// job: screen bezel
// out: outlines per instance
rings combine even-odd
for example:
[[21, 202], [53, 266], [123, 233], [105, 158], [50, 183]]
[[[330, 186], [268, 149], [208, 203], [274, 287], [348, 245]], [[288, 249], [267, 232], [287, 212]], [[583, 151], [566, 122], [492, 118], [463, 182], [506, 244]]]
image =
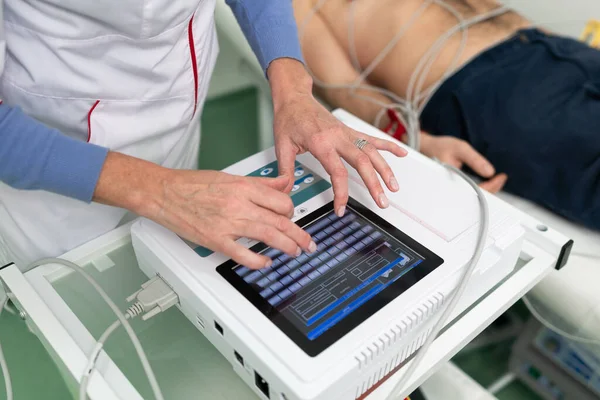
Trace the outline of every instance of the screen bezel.
[[[348, 206], [376, 226], [423, 257], [423, 262], [415, 268], [408, 271], [399, 279], [314, 340], [310, 340], [307, 336], [240, 277], [234, 270], [239, 264], [233, 260], [229, 260], [217, 267], [216, 271], [305, 352], [312, 357], [316, 356], [368, 319], [392, 301], [444, 263], [443, 259], [416, 241], [352, 198], [349, 198]], [[330, 202], [297, 221], [297, 226], [304, 227], [333, 210], [333, 202]], [[262, 242], [250, 248], [254, 252], [258, 253], [269, 247]]]

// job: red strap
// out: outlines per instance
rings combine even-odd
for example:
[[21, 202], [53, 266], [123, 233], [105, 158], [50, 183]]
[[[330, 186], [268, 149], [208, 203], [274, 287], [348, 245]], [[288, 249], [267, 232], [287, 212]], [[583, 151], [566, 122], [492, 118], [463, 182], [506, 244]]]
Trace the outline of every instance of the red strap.
[[388, 109], [387, 112], [388, 116], [390, 119], [390, 124], [383, 131], [392, 136], [397, 140], [401, 141], [403, 136], [407, 133], [406, 129], [402, 123], [396, 111], [392, 109]]

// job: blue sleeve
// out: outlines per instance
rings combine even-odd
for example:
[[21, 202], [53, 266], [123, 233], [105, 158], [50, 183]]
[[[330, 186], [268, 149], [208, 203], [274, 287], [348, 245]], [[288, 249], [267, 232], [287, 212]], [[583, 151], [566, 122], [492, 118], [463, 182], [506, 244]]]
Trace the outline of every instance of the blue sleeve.
[[57, 130], [51, 129], [23, 113], [20, 109], [0, 104], [0, 181], [18, 189], [29, 190], [45, 190], [87, 202], [91, 201], [108, 149], [73, 139], [64, 135]]
[[291, 0], [225, 0], [231, 8], [235, 16], [260, 63], [265, 72], [272, 61], [279, 58], [291, 58], [303, 61]]

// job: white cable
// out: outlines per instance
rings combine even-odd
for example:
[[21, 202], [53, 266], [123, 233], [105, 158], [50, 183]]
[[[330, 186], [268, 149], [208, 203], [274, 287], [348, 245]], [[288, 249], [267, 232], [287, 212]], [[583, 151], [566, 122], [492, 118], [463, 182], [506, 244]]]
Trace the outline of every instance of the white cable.
[[586, 338], [569, 333], [557, 327], [553, 324], [544, 318], [538, 310], [533, 306], [531, 302], [527, 296], [523, 296], [522, 300], [524, 302], [531, 313], [540, 323], [552, 331], [564, 337], [569, 340], [584, 344], [600, 346], [600, 340], [588, 338]]
[[[353, 84], [332, 84], [320, 81], [311, 70], [307, 68], [317, 86], [328, 89], [348, 89], [351, 95], [371, 102], [382, 107], [375, 119], [374, 124], [378, 127], [385, 112], [389, 109], [396, 110], [408, 133], [408, 145], [416, 150], [420, 150], [420, 115], [435, 92], [453, 72], [467, 44], [467, 28], [475, 24], [505, 13], [511, 10], [507, 6], [502, 6], [487, 13], [466, 20], [451, 6], [440, 0], [425, 0], [422, 4], [399, 30], [385, 47], [361, 73], [358, 79]], [[369, 75], [384, 59], [406, 32], [426, 10], [432, 4], [436, 4], [444, 8], [457, 19], [458, 24], [443, 34], [420, 59], [410, 79], [405, 100], [390, 91], [370, 85], [363, 84]], [[437, 57], [442, 50], [445, 43], [458, 31], [462, 32], [461, 42], [457, 53], [441, 78], [423, 91], [423, 85]], [[355, 16], [355, 6], [353, 1], [349, 8], [348, 25], [348, 39], [351, 62], [360, 73], [361, 70], [357, 55], [354, 24]], [[311, 9], [299, 27], [300, 39], [302, 39], [309, 22], [328, 0], [319, 0], [317, 4]], [[393, 104], [385, 104], [370, 97], [356, 93], [357, 89], [379, 93], [391, 99]]]
[[69, 268], [83, 276], [96, 290], [113, 311], [126, 331], [132, 342], [144, 369], [156, 400], [164, 400], [163, 396], [154, 373], [142, 346], [137, 336], [128, 321], [126, 317], [115, 304], [106, 293], [90, 275], [82, 268], [76, 264], [67, 260], [55, 258], [45, 258], [37, 261], [29, 265], [26, 269], [27, 271], [39, 266], [49, 264], [59, 264]]
[[[88, 364], [84, 373], [80, 384], [79, 393], [79, 400], [87, 400], [87, 391], [89, 383], [89, 378], [95, 367], [96, 361], [99, 356], [101, 351], [109, 336], [121, 325], [121, 321], [117, 320], [104, 332], [98, 340], [96, 345], [90, 356]], [[129, 319], [129, 314], [124, 315]]]
[[[0, 372], [3, 372], [6, 394], [6, 400], [13, 400], [13, 395], [12, 384], [8, 367], [2, 348], [0, 343]], [[8, 299], [6, 299], [0, 308], [0, 317], [5, 306], [8, 302]]]
[[446, 305], [442, 314], [430, 333], [422, 347], [417, 351], [416, 355], [405, 372], [390, 393], [387, 400], [394, 400], [407, 383], [410, 378], [421, 362], [439, 333], [442, 329], [461, 298], [478, 263], [485, 246], [488, 231], [489, 221], [489, 214], [488, 205], [484, 194], [477, 184], [464, 173], [458, 169], [452, 166], [444, 164], [444, 166], [464, 179], [475, 191], [477, 195], [480, 207], [479, 235], [474, 253], [463, 273], [458, 284], [453, 293], [450, 300]]

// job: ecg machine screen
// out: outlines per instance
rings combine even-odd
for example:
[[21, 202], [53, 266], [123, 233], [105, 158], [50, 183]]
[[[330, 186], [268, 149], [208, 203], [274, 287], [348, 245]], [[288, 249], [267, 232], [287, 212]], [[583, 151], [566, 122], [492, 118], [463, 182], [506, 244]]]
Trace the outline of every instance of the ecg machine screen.
[[293, 340], [311, 356], [316, 355], [361, 323], [440, 265], [443, 260], [413, 240], [355, 201], [351, 199], [345, 214], [341, 219], [334, 214], [332, 204], [326, 205], [298, 222], [313, 238], [319, 247], [314, 255], [305, 253], [296, 258], [284, 254], [263, 244], [258, 245], [252, 249], [274, 259], [271, 267], [259, 270], [250, 270], [231, 261], [217, 268], [219, 272]]

